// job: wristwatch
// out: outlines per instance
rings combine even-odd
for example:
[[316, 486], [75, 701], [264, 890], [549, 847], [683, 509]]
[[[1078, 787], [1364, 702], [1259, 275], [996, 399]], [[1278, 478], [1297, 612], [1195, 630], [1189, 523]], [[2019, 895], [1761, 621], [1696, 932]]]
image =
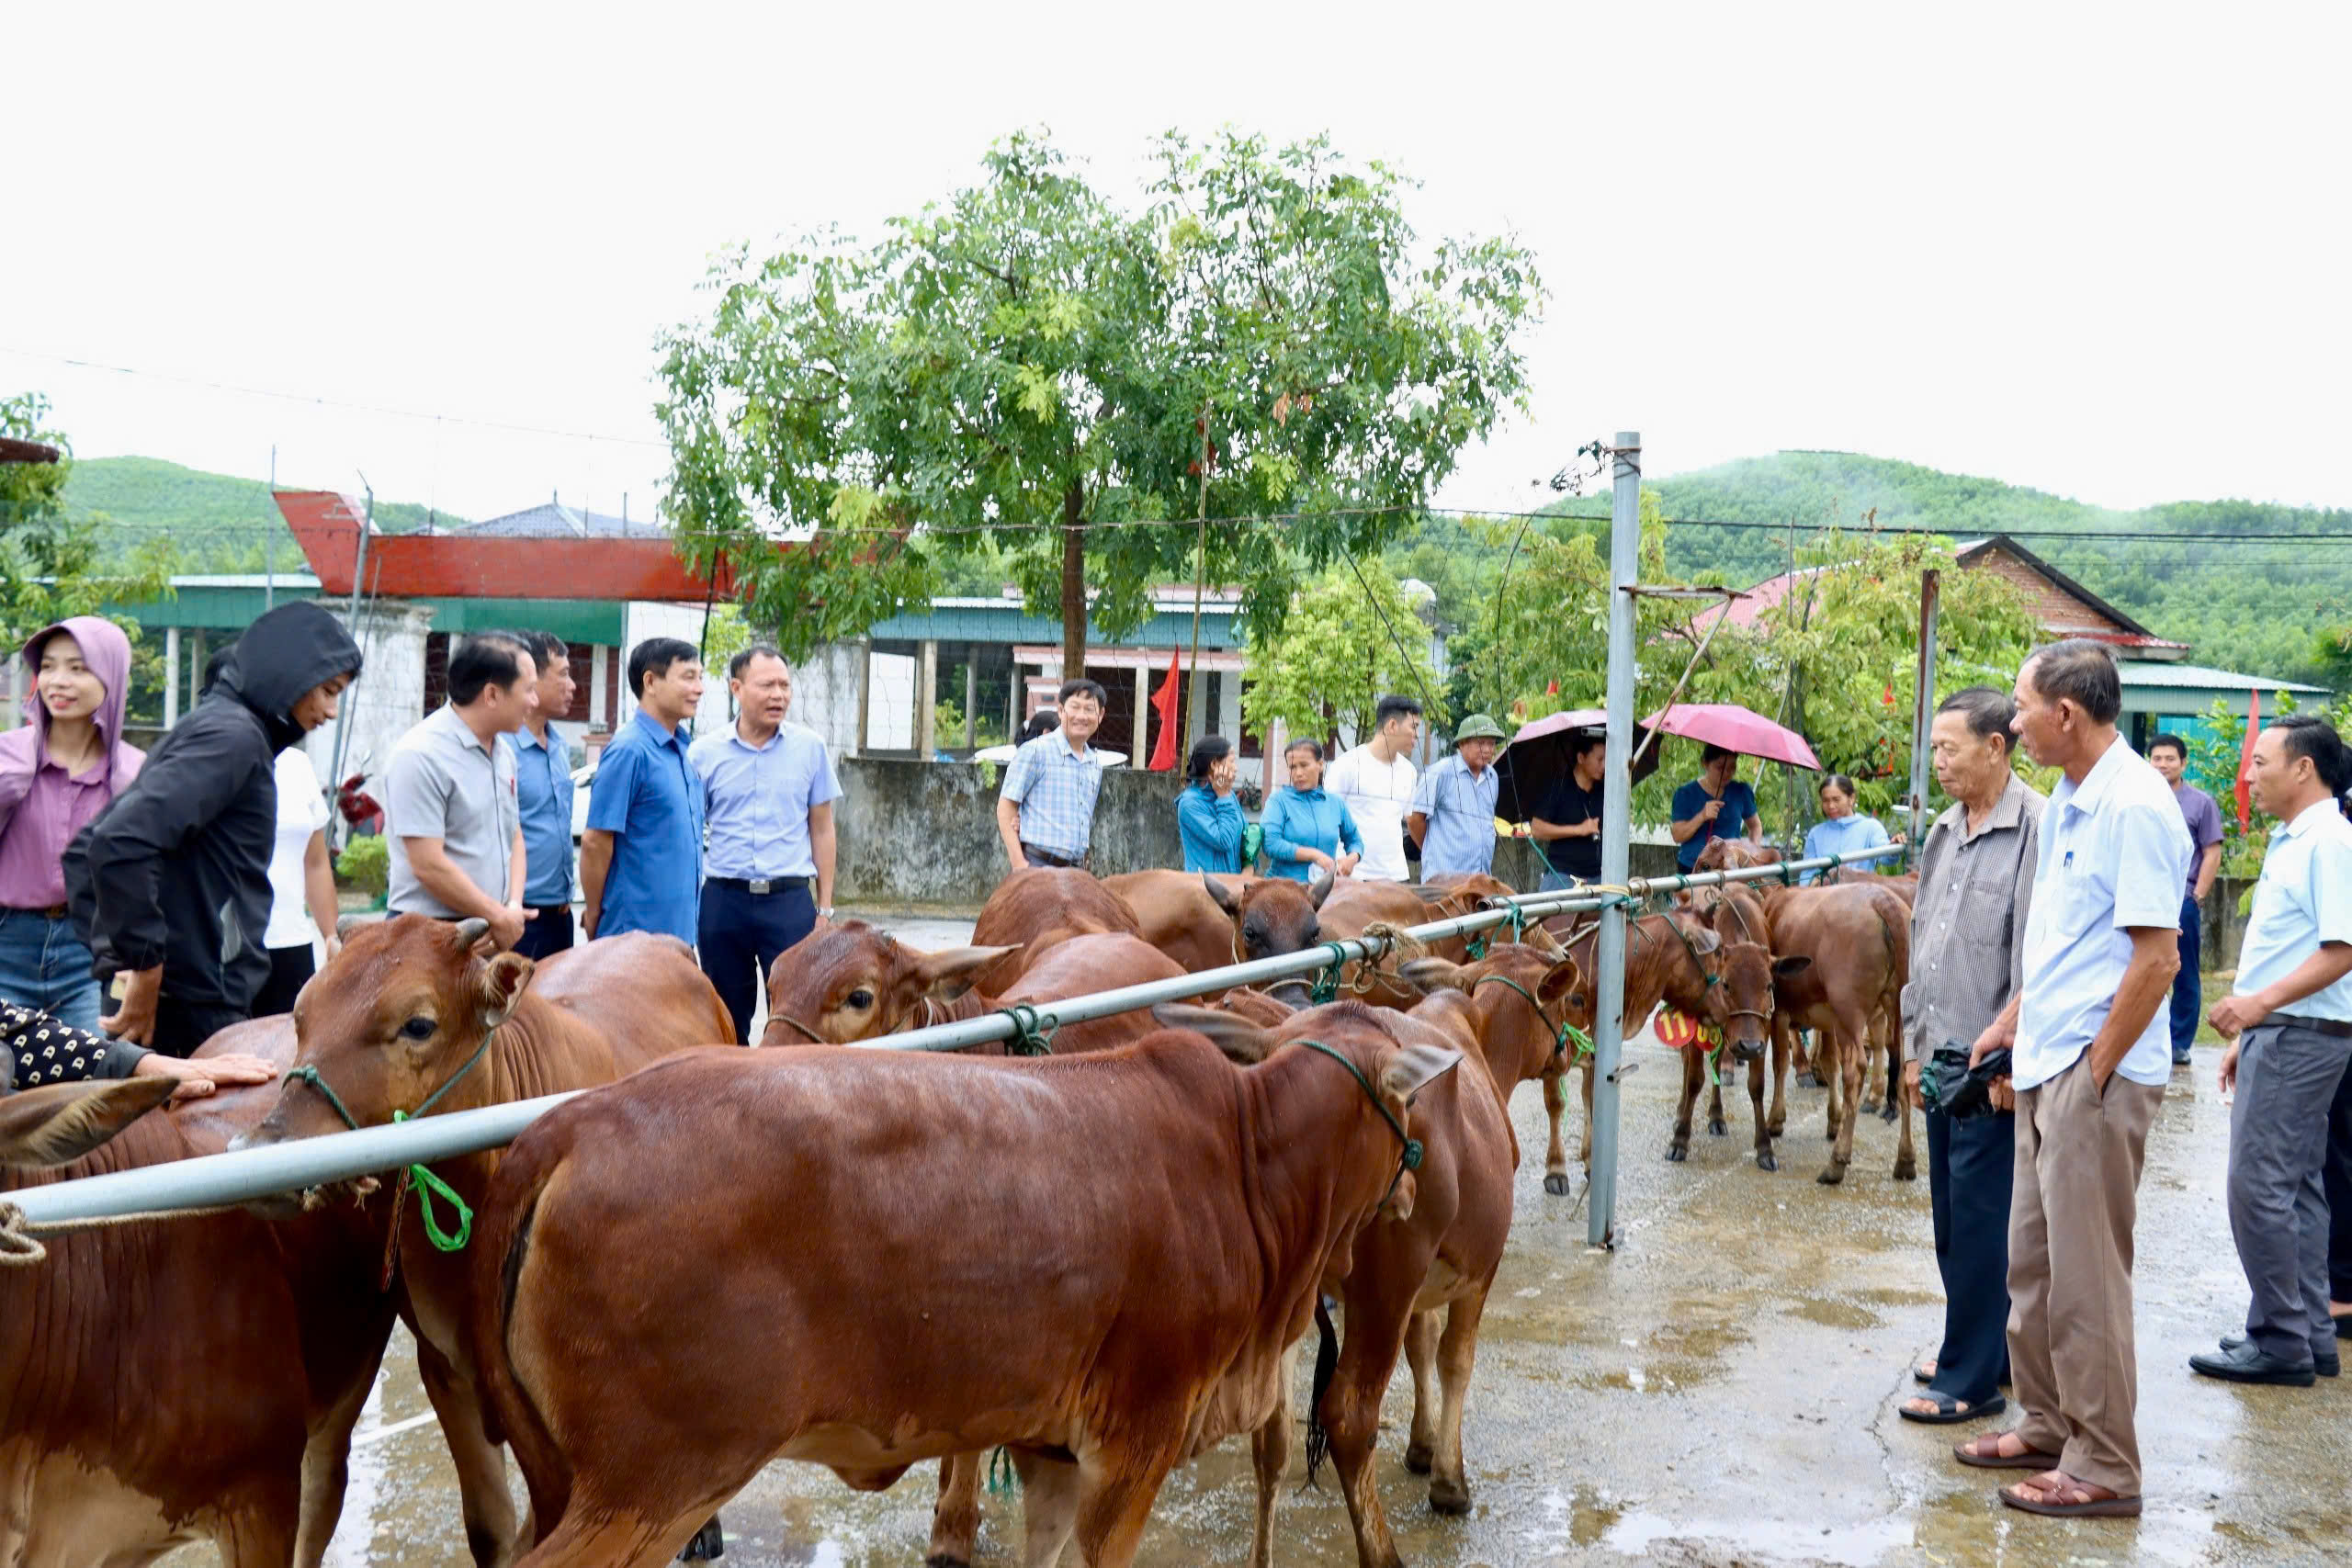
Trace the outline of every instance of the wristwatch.
[[820, 907], [817, 911], [817, 915], [820, 919], [831, 920], [835, 913], [833, 907]]

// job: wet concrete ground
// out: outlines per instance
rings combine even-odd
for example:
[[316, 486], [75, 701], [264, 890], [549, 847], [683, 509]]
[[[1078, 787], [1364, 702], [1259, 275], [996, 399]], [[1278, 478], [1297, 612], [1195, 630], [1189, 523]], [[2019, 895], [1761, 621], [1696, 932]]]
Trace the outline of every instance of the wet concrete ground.
[[[2266, 1564], [2340, 1562], [2352, 1552], [2352, 1498], [2346, 1487], [2352, 1386], [2324, 1381], [2312, 1391], [2226, 1387], [2189, 1374], [2185, 1358], [2235, 1327], [2245, 1298], [2222, 1201], [2228, 1116], [2213, 1089], [2214, 1050], [2176, 1077], [2153, 1136], [2138, 1233], [2137, 1309], [2147, 1512], [2140, 1521], [2050, 1521], [2010, 1513], [1993, 1495], [2008, 1475], [1957, 1466], [1948, 1447], [1977, 1427], [1916, 1427], [1894, 1416], [1913, 1359], [1934, 1351], [1941, 1323], [1925, 1184], [1892, 1181], [1893, 1128], [1866, 1121], [1846, 1184], [1820, 1187], [1822, 1091], [1794, 1089], [1777, 1175], [1753, 1167], [1745, 1095], [1730, 1108], [1730, 1136], [1696, 1135], [1687, 1164], [1662, 1160], [1680, 1073], [1673, 1053], [1643, 1041], [1627, 1088], [1616, 1251], [1588, 1251], [1580, 1204], [1542, 1191], [1540, 1096], [1524, 1085], [1512, 1102], [1523, 1151], [1511, 1247], [1488, 1306], [1464, 1432], [1475, 1507], [1464, 1520], [1437, 1518], [1398, 1458], [1411, 1399], [1402, 1368], [1389, 1395], [1380, 1464], [1385, 1500], [1407, 1562], [1441, 1568], [1657, 1562], [1678, 1565], [1910, 1564]], [[346, 1513], [330, 1561], [345, 1565], [467, 1564], [452, 1472], [401, 1340], [362, 1423]], [[924, 1466], [881, 1496], [854, 1495], [826, 1471], [780, 1463], [726, 1507], [729, 1568], [913, 1568], [926, 1547], [936, 1470]], [[1252, 1494], [1246, 1441], [1236, 1440], [1169, 1483], [1138, 1560], [1152, 1568], [1246, 1562]], [[1328, 1477], [1320, 1493], [1285, 1495], [1275, 1561], [1334, 1568], [1355, 1562], [1344, 1506]], [[1016, 1562], [1017, 1504], [988, 1499], [982, 1563]], [[917, 946], [953, 945], [969, 928], [931, 920], [906, 929]]]

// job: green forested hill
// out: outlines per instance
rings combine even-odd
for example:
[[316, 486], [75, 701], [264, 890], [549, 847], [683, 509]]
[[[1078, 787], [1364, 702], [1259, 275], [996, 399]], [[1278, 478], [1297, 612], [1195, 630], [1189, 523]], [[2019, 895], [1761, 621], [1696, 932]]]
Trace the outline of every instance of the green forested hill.
[[[264, 570], [267, 541], [277, 539], [276, 568], [282, 572], [307, 570], [265, 482], [198, 470], [152, 457], [74, 458], [63, 494], [70, 514], [78, 519], [103, 514], [109, 527], [106, 542], [111, 550], [166, 536], [178, 551], [180, 572], [253, 572]], [[402, 533], [423, 525], [429, 515], [425, 506], [379, 500], [374, 513], [379, 529]], [[437, 513], [433, 521], [445, 525], [463, 521]]]
[[[1995, 480], [1855, 454], [1790, 451], [1652, 481], [1668, 518], [1777, 525], [1770, 530], [1680, 525], [1668, 530], [1668, 562], [1679, 575], [1743, 586], [1786, 569], [1788, 542], [1780, 526], [1794, 522], [1802, 547], [1807, 528], [1863, 526], [1872, 512], [1879, 525], [1939, 530], [1959, 540], [2003, 531], [2162, 636], [2191, 644], [2195, 662], [2328, 684], [2316, 649], [2322, 629], [2352, 622], [2352, 511], [2309, 509], [2245, 502], [2177, 502], [2132, 512], [2115, 511]], [[2333, 542], [2277, 543], [2245, 537], [2229, 542], [2101, 537], [2116, 535], [2332, 534], [2348, 537]], [[1563, 510], [1606, 512], [1589, 498]]]

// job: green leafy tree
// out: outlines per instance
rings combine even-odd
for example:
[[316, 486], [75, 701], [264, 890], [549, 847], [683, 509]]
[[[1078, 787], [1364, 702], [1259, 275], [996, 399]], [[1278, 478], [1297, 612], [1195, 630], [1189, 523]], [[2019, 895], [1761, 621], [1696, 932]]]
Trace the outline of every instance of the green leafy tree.
[[1277, 629], [1251, 619], [1246, 657], [1250, 674], [1243, 694], [1243, 716], [1252, 730], [1264, 735], [1279, 721], [1296, 738], [1329, 738], [1343, 728], [1366, 737], [1377, 699], [1387, 693], [1423, 694], [1432, 726], [1446, 718], [1430, 654], [1430, 632], [1417, 613], [1417, 605], [1378, 559], [1364, 563], [1361, 576], [1346, 566], [1332, 568], [1299, 592]]
[[[71, 615], [96, 614], [107, 603], [144, 603], [167, 595], [175, 555], [168, 540], [160, 536], [142, 542], [101, 570], [100, 549], [104, 515], [73, 518], [68, 513], [64, 493], [72, 466], [69, 444], [62, 434], [45, 428], [48, 401], [36, 392], [0, 400], [0, 434], [49, 446], [62, 455], [56, 463], [0, 463], [0, 641], [11, 651], [35, 630]], [[140, 631], [136, 620], [116, 617], [136, 642]]]
[[861, 247], [831, 234], [756, 263], [740, 250], [713, 272], [709, 314], [666, 339], [660, 409], [674, 454], [670, 509], [690, 563], [730, 567], [756, 619], [777, 622], [794, 649], [852, 634], [937, 592], [959, 557], [988, 547], [1008, 564], [1032, 606], [1062, 620], [1065, 669], [1082, 669], [1090, 621], [1114, 637], [1144, 622], [1153, 584], [1193, 577], [1243, 585], [1245, 614], [1278, 627], [1302, 574], [1379, 547], [1523, 393], [1519, 337], [1535, 311], [1540, 286], [1528, 254], [1504, 240], [1418, 245], [1402, 212], [1407, 182], [1383, 165], [1349, 164], [1320, 139], [1280, 149], [1230, 131], [1204, 149], [1173, 133], [1159, 142], [1146, 206], [1133, 213], [1099, 192], [1041, 136], [1015, 135], [989, 152], [982, 179]]

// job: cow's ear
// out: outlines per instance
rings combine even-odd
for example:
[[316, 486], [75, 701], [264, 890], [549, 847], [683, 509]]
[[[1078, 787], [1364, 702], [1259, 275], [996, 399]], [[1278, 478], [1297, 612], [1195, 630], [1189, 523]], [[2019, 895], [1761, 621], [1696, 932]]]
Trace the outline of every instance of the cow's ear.
[[1408, 960], [1397, 967], [1396, 973], [1399, 977], [1426, 994], [1448, 987], [1461, 988], [1464, 975], [1464, 967], [1442, 958], [1426, 956]]
[[1694, 951], [1702, 955], [1713, 953], [1719, 950], [1722, 944], [1721, 938], [1711, 927], [1702, 925], [1698, 931], [1685, 931]]
[[1243, 899], [1238, 893], [1227, 890], [1209, 873], [1202, 873], [1202, 882], [1211, 898], [1229, 916], [1239, 916]]
[[1324, 874], [1312, 876], [1307, 891], [1310, 906], [1319, 911], [1336, 885], [1337, 878], [1335, 874]]
[[1549, 1005], [1575, 993], [1582, 984], [1583, 977], [1578, 965], [1571, 959], [1563, 959], [1549, 969], [1538, 982], [1535, 993], [1540, 1002]]
[[1251, 1021], [1221, 1009], [1178, 1003], [1162, 1003], [1151, 1009], [1153, 1018], [1164, 1027], [1190, 1031], [1206, 1036], [1229, 1059], [1242, 1066], [1253, 1066], [1264, 1060], [1271, 1047], [1271, 1032]]
[[970, 946], [943, 950], [920, 956], [913, 968], [921, 992], [943, 1002], [962, 997], [974, 985], [978, 973], [1008, 954], [1020, 951], [1023, 943], [1001, 946]]
[[536, 968], [535, 962], [523, 954], [508, 952], [500, 953], [484, 965], [481, 984], [484, 1029], [495, 1029], [503, 1023], [514, 1010]]
[[176, 1078], [143, 1074], [138, 1077], [35, 1088], [0, 1098], [0, 1166], [53, 1167], [67, 1164], [102, 1145], [149, 1111], [163, 1103], [177, 1086]]
[[1385, 1095], [1395, 1100], [1408, 1100], [1427, 1084], [1458, 1066], [1463, 1054], [1455, 1049], [1422, 1043], [1403, 1045], [1382, 1068], [1381, 1082]]
[[1799, 954], [1778, 958], [1773, 963], [1773, 973], [1777, 978], [1787, 978], [1804, 971], [1812, 965], [1811, 956]]

